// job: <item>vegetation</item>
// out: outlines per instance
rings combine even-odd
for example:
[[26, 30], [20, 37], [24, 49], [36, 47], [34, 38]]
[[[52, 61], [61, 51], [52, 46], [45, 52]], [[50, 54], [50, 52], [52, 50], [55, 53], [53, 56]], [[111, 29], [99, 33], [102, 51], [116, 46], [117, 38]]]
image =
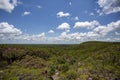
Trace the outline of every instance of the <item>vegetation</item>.
[[78, 45], [77, 44], [75, 45], [28, 45], [18, 44], [20, 45], [14, 44], [1, 44], [0, 47], [0, 80], [120, 80], [120, 43], [118, 42], [96, 42], [93, 41], [89, 42], [85, 42]]

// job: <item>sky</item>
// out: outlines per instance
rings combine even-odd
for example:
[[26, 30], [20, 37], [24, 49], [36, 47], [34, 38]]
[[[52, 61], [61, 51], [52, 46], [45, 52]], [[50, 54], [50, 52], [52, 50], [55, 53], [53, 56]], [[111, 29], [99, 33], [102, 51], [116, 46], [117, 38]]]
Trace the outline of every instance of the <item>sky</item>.
[[120, 0], [0, 0], [0, 44], [78, 44], [82, 42], [89, 41], [103, 41], [120, 42]]

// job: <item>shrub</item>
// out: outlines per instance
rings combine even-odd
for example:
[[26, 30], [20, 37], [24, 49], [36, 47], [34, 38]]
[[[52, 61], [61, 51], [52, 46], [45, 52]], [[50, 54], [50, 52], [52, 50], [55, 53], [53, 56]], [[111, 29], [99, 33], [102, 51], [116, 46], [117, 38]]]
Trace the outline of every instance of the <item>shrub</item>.
[[69, 70], [69, 64], [65, 63], [66, 64], [61, 64], [59, 68], [59, 70], [65, 72]]
[[77, 76], [78, 76], [76, 72], [77, 71], [71, 70], [69, 70], [66, 74], [66, 78], [69, 80], [76, 80]]
[[56, 65], [52, 65], [50, 66], [49, 75], [51, 76], [55, 74], [56, 67], [54, 66]]

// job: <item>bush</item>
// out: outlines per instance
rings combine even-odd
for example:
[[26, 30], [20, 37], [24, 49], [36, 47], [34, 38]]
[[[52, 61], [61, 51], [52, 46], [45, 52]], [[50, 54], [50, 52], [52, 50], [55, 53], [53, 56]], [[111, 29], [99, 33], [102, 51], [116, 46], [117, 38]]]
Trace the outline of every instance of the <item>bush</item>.
[[78, 76], [77, 73], [73, 70], [69, 70], [66, 74], [66, 78], [69, 80], [76, 80], [77, 76]]
[[52, 65], [50, 66], [49, 75], [51, 76], [55, 74], [56, 67], [54, 66], [56, 65]]
[[3, 53], [5, 54], [2, 54], [3, 60], [7, 61], [8, 64], [10, 64], [14, 61], [19, 59], [19, 60], [23, 58], [24, 55], [25, 57], [25, 51], [24, 50], [10, 49], [6, 49]]
[[61, 64], [59, 68], [59, 70], [65, 72], [69, 70], [69, 64], [65, 63], [66, 64]]
[[48, 52], [40, 51], [34, 51], [33, 54], [34, 55], [38, 57], [42, 58], [46, 60], [48, 60], [49, 56], [50, 56]]

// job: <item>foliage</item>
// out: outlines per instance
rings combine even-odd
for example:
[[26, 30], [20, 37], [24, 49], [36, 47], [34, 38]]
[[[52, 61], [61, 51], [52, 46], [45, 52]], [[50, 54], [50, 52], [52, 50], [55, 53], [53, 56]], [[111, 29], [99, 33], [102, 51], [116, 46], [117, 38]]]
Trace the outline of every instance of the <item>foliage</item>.
[[66, 78], [69, 80], [76, 80], [77, 78], [77, 72], [73, 70], [69, 70], [66, 74]]
[[16, 80], [20, 79], [27, 80], [52, 80], [53, 78], [53, 76], [55, 76], [59, 77], [59, 80], [85, 80], [93, 78], [91, 79], [95, 80], [119, 80], [120, 78], [120, 43], [118, 42], [100, 42], [92, 41], [90, 42], [85, 42], [78, 45], [79, 44], [65, 45], [33, 45], [27, 44], [29, 45], [23, 44], [0, 44], [0, 80]]

